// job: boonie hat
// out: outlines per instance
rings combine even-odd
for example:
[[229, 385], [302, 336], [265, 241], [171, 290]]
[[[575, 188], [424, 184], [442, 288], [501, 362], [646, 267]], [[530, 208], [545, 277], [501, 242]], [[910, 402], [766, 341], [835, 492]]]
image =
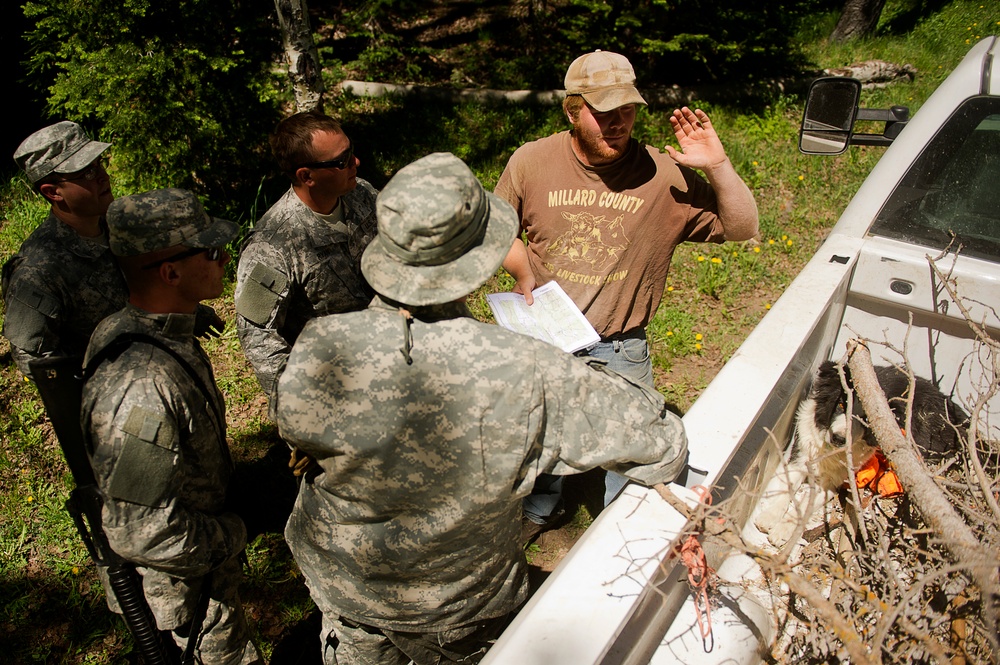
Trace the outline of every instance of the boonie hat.
[[635, 74], [633, 68], [626, 57], [616, 53], [598, 50], [579, 57], [572, 62], [566, 74], [564, 84], [567, 95], [578, 94], [594, 109], [599, 112], [606, 112], [627, 104], [647, 104], [635, 86]]
[[68, 121], [63, 121], [37, 131], [24, 140], [14, 153], [14, 161], [25, 172], [32, 184], [53, 173], [63, 174], [76, 172], [86, 168], [112, 144], [90, 140], [78, 124]]
[[109, 232], [109, 245], [113, 254], [119, 256], [136, 256], [180, 245], [195, 248], [222, 247], [234, 238], [238, 231], [238, 226], [233, 222], [209, 216], [195, 195], [190, 191], [174, 188], [168, 188], [122, 197], [111, 203], [106, 216]]
[[362, 272], [369, 283], [377, 292], [397, 302], [415, 306], [447, 303], [467, 295], [487, 281], [498, 269], [510, 248], [519, 228], [517, 213], [507, 202], [484, 189], [467, 165], [450, 153], [434, 153], [421, 158], [399, 170], [376, 197], [378, 235], [365, 250], [361, 263]]

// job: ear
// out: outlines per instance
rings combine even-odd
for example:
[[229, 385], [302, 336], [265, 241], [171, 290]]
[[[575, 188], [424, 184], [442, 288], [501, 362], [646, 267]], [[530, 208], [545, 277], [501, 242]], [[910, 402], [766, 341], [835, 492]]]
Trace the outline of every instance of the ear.
[[564, 107], [563, 110], [564, 110], [564, 114], [568, 120], [571, 125], [575, 126], [575, 120], [571, 113]]
[[39, 192], [47, 199], [54, 202], [59, 202], [63, 200], [59, 187], [53, 183], [46, 183], [39, 186]]
[[300, 167], [295, 172], [295, 183], [299, 185], [306, 186], [310, 185], [313, 181], [310, 168]]
[[171, 286], [176, 286], [180, 280], [181, 276], [172, 262], [160, 264], [158, 272], [161, 280], [165, 283]]

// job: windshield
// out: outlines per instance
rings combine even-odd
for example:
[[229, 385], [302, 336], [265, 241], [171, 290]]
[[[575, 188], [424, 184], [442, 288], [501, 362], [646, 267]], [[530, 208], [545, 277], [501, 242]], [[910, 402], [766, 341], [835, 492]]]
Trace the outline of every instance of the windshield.
[[961, 254], [1000, 262], [1000, 97], [976, 97], [964, 103], [929, 144], [886, 202], [871, 229], [872, 234], [916, 243], [939, 249], [946, 247], [953, 238], [962, 246]]

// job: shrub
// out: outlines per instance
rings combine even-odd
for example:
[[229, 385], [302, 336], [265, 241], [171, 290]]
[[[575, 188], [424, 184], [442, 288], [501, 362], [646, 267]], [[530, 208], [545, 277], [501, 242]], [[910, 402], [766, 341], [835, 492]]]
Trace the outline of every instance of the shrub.
[[174, 0], [80, 1], [32, 0], [24, 4], [25, 16], [31, 21], [29, 66], [35, 85], [48, 88], [47, 111], [54, 118], [71, 120], [99, 127], [99, 138], [114, 143], [111, 167], [119, 194], [166, 186], [186, 187], [223, 205], [252, 197], [267, 162], [266, 137], [278, 119], [278, 105], [268, 72], [281, 33], [269, 18], [274, 6], [267, 0]]

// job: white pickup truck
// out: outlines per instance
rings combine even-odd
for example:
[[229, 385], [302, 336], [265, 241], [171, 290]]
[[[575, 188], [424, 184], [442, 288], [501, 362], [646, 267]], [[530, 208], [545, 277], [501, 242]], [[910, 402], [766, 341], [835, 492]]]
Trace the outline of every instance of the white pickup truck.
[[[753, 531], [751, 515], [794, 432], [794, 413], [819, 363], [842, 356], [849, 338], [862, 337], [906, 347], [909, 365], [966, 408], [983, 381], [995, 381], [970, 354], [976, 346], [970, 328], [930, 267], [928, 257], [948, 253], [937, 263], [957, 281], [960, 298], [993, 339], [1000, 338], [1000, 68], [1000, 39], [989, 37], [978, 42], [909, 122], [900, 110], [874, 111], [857, 108], [858, 82], [839, 78], [814, 88], [808, 101], [799, 146], [806, 152], [840, 152], [852, 143], [891, 144], [844, 212], [823, 245], [683, 418], [690, 442], [690, 472], [670, 490], [694, 504], [699, 499], [692, 486], [711, 486], [715, 505], [726, 499], [737, 523]], [[774, 638], [774, 621], [764, 606], [725, 582], [754, 577], [756, 564], [744, 556], [709, 550], [709, 563], [719, 571], [721, 604], [712, 614], [714, 644], [708, 653], [698, 629], [684, 568], [669, 554], [686, 520], [654, 491], [631, 484], [596, 520], [485, 657], [486, 665], [616, 665], [654, 663], [760, 663], [759, 646], [768, 647]], [[883, 135], [854, 135], [854, 120], [886, 120]], [[874, 362], [898, 362], [900, 358], [882, 347], [871, 347]], [[986, 407], [987, 428], [1000, 426], [1000, 403]]]

